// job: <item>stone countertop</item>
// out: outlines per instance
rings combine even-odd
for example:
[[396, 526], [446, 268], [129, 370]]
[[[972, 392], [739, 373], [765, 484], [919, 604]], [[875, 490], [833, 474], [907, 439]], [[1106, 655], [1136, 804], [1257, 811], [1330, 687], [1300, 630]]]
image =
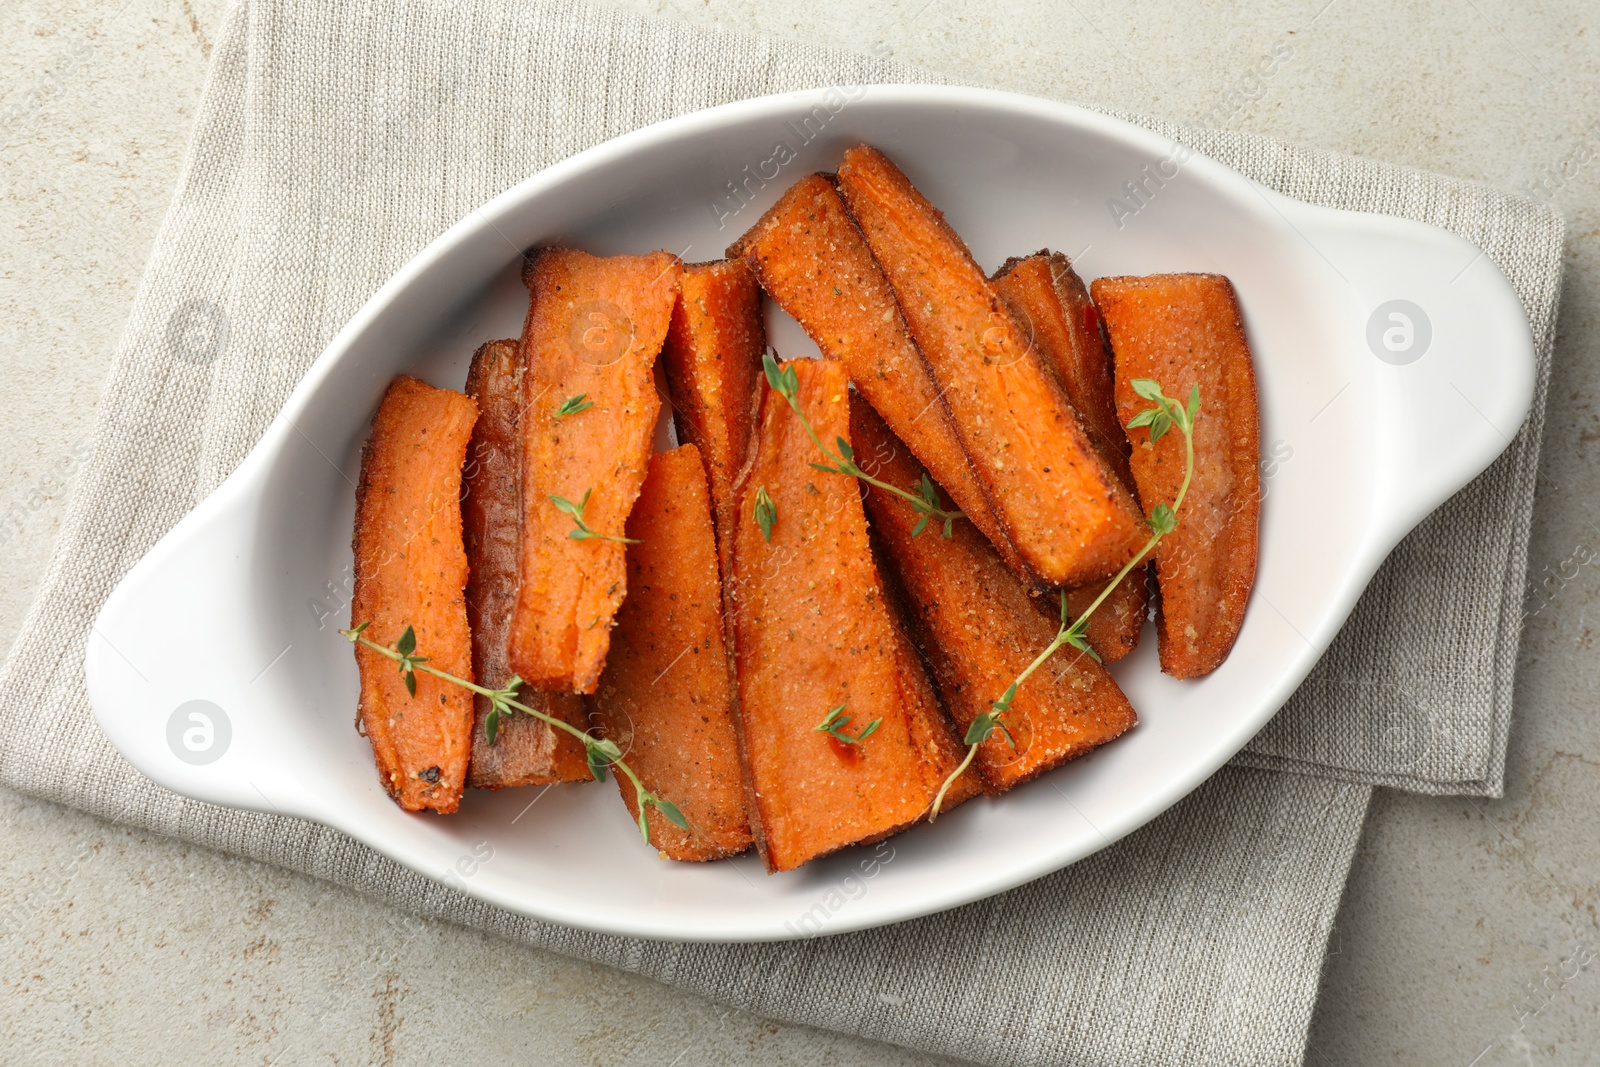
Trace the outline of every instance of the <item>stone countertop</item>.
[[[1529, 603], [1504, 799], [1426, 798], [1379, 789], [1333, 936], [1307, 1064], [1589, 1064], [1600, 1039], [1600, 723], [1595, 628], [1600, 625], [1600, 411], [1600, 8], [1574, 0], [1535, 2], [1513, 12], [1477, 1], [1413, 7], [1370, 0], [1256, 0], [1244, 10], [1186, 0], [1132, 7], [1103, 0], [990, 4], [959, 0], [838, 0], [831, 6], [780, 0], [628, 0], [624, 6], [718, 28], [755, 30], [895, 57], [960, 77], [1196, 123], [1242, 129], [1521, 189], [1554, 203], [1568, 219], [1567, 271], [1531, 555]], [[0, 851], [11, 874], [0, 887], [0, 1011], [8, 1062], [440, 1062], [584, 1064], [930, 1064], [914, 1052], [747, 1016], [633, 976], [525, 949], [443, 923], [415, 923], [343, 889], [0, 792]], [[0, 7], [0, 155], [0, 389], [0, 640], [10, 645], [38, 586], [95, 417], [96, 397], [179, 169], [225, 0], [16, 0]]]

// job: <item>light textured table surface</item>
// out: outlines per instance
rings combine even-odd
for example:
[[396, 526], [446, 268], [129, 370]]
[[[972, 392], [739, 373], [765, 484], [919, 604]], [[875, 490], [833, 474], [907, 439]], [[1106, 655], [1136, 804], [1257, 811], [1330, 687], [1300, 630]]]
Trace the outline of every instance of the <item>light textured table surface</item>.
[[[1529, 620], [1521, 657], [1505, 799], [1431, 799], [1379, 790], [1334, 934], [1308, 1064], [1594, 1064], [1600, 1044], [1600, 665], [1600, 498], [1600, 7], [1577, 0], [1503, 7], [1476, 0], [1408, 6], [1376, 0], [1286, 0], [1233, 5], [1177, 0], [1134, 6], [1102, 0], [1001, 4], [961, 0], [665, 0], [625, 5], [715, 27], [757, 30], [865, 51], [886, 46], [895, 57], [954, 75], [1197, 123], [1244, 129], [1531, 191], [1557, 204], [1569, 222], [1566, 279], [1531, 558]], [[0, 1020], [5, 1062], [527, 1062], [543, 1064], [928, 1064], [915, 1053], [751, 1017], [648, 982], [434, 922], [402, 942], [395, 913], [338, 888], [0, 792]], [[95, 417], [97, 393], [176, 177], [225, 0], [12, 0], [0, 6], [0, 495], [0, 641], [9, 646], [35, 593]]]

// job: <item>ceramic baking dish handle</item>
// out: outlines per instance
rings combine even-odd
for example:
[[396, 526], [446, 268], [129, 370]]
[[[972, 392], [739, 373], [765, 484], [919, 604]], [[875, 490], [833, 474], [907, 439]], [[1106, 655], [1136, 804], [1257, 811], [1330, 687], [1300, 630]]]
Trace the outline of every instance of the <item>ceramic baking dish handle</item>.
[[1511, 443], [1530, 410], [1536, 375], [1533, 341], [1523, 305], [1504, 275], [1485, 253], [1458, 236], [1429, 225], [1393, 217], [1327, 210], [1276, 197], [1274, 201], [1342, 280], [1348, 296], [1348, 345], [1373, 390], [1377, 452], [1377, 504], [1389, 542], [1397, 540], [1490, 464]]
[[140, 772], [174, 792], [218, 804], [287, 814], [294, 791], [284, 779], [284, 768], [294, 766], [291, 753], [283, 753], [281, 732], [265, 728], [268, 717], [260, 706], [262, 686], [253, 684], [274, 664], [252, 619], [251, 567], [256, 539], [258, 497], [248, 491], [247, 480], [236, 475], [169, 531], [113, 590], [86, 640], [86, 678], [95, 718], [108, 739]]

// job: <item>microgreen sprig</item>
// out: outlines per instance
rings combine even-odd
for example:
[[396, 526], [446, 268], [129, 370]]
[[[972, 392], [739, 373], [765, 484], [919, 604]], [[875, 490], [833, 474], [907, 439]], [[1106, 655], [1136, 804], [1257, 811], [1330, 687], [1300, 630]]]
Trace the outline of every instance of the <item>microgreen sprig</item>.
[[846, 704], [840, 704], [829, 711], [823, 722], [812, 728], [814, 732], [826, 733], [840, 742], [851, 745], [859, 744], [876, 731], [881, 726], [882, 718], [877, 718], [871, 721], [856, 734], [851, 735], [845, 731], [845, 727], [851, 720], [851, 716], [843, 714]]
[[573, 517], [576, 526], [568, 532], [569, 538], [576, 540], [599, 539], [628, 544], [640, 544], [640, 540], [619, 536], [602, 534], [590, 527], [584, 517], [584, 511], [592, 493], [592, 487], [585, 491], [582, 500], [575, 504], [566, 498], [554, 495], [549, 498], [557, 509]]
[[586, 400], [586, 393], [581, 393], [564, 400], [553, 413], [553, 418], [560, 419], [570, 415], [576, 414], [594, 406], [594, 402]]
[[760, 528], [766, 542], [770, 543], [772, 532], [777, 516], [776, 506], [767, 492], [765, 485], [757, 486], [753, 511], [754, 517]]
[[595, 737], [556, 717], [520, 702], [515, 698], [524, 682], [516, 676], [502, 689], [489, 689], [429, 665], [426, 657], [416, 655], [416, 638], [413, 627], [408, 625], [393, 647], [382, 645], [365, 636], [369, 621], [338, 632], [352, 643], [366, 647], [396, 662], [402, 674], [409, 694], [415, 698], [416, 689], [415, 672], [421, 671], [490, 699], [492, 707], [485, 723], [486, 738], [492, 746], [497, 736], [501, 716], [521, 711], [572, 736], [584, 745], [589, 770], [596, 780], [605, 782], [607, 767], [615, 767], [629, 779], [635, 790], [639, 829], [645, 842], [651, 841], [646, 813], [651, 806], [657, 808], [667, 820], [683, 829], [689, 829], [688, 822], [677, 805], [645, 788], [636, 774], [623, 759], [621, 750], [613, 740]]
[[961, 511], [941, 508], [933, 482], [925, 473], [915, 490], [908, 490], [886, 483], [867, 474], [855, 461], [852, 446], [843, 436], [836, 436], [837, 453], [824, 445], [798, 402], [798, 379], [793, 366], [780, 366], [770, 351], [763, 355], [763, 365], [767, 382], [771, 388], [786, 400], [810, 438], [827, 459], [827, 463], [812, 462], [809, 466], [822, 471], [856, 478], [907, 501], [921, 517], [913, 531], [913, 536], [920, 535], [931, 519], [941, 521], [944, 537], [952, 537], [954, 520], [965, 517]]
[[1193, 430], [1201, 408], [1198, 385], [1193, 386], [1186, 405], [1164, 395], [1159, 384], [1151, 379], [1134, 379], [1131, 384], [1136, 395], [1152, 402], [1153, 406], [1136, 414], [1127, 424], [1129, 429], [1147, 427], [1152, 445], [1175, 426], [1185, 437], [1185, 474], [1172, 504], [1160, 503], [1153, 507], [1148, 518], [1151, 534], [1142, 548], [1111, 580], [1084, 612], [1069, 622], [1065, 592], [1060, 595], [1060, 627], [1055, 637], [1010, 685], [1000, 699], [993, 703], [991, 710], [976, 717], [963, 738], [968, 750], [959, 767], [943, 782], [928, 813], [930, 822], [935, 818], [950, 787], [970, 765], [979, 745], [999, 729], [1014, 749], [1015, 741], [1001, 718], [1009, 710], [1021, 685], [1060, 648], [1067, 645], [1099, 662], [1101, 657], [1090, 647], [1085, 636], [1088, 620], [1126, 576], [1151, 553], [1162, 539], [1178, 527], [1178, 514], [1192, 481], [1195, 466]]

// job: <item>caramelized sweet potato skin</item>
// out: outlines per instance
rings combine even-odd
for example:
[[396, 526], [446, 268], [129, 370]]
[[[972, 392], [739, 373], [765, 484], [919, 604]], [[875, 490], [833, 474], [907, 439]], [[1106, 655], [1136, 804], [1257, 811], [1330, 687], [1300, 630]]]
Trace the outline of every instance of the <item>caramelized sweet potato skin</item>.
[[[408, 625], [414, 629], [417, 649], [437, 668], [471, 681], [472, 661], [464, 592], [468, 569], [463, 545], [460, 504], [462, 466], [477, 413], [475, 403], [459, 393], [434, 388], [411, 376], [400, 376], [387, 388], [363, 452], [354, 537], [355, 577], [351, 609], [353, 626], [368, 623], [365, 635], [382, 645], [395, 645]], [[359, 644], [355, 650], [361, 681], [359, 716], [373, 749], [381, 783], [403, 809], [451, 813], [458, 809], [467, 769], [473, 713], [470, 691], [420, 672], [416, 674], [416, 695], [411, 697], [393, 661]]]
[[[1226, 277], [1204, 273], [1096, 279], [1091, 289], [1108, 330], [1116, 361], [1116, 395], [1123, 424], [1151, 404], [1133, 393], [1133, 379], [1155, 379], [1167, 396], [1185, 401], [1194, 385], [1200, 389], [1201, 410], [1194, 429], [1195, 471], [1174, 532], [1163, 538], [1155, 553], [1155, 571], [1160, 592], [1158, 635], [1162, 671], [1178, 678], [1198, 677], [1214, 670], [1227, 658], [1242, 626], [1256, 570], [1259, 515], [1259, 413], [1254, 368], [1233, 287]], [[1129, 430], [1132, 468], [1142, 499], [1152, 504], [1174, 500], [1186, 469], [1183, 434], [1173, 430], [1152, 446], [1147, 428]]]
[[912, 448], [935, 480], [1020, 574], [1023, 567], [976, 479], [932, 377], [907, 328], [891, 287], [854, 222], [850, 219], [831, 180], [820, 174], [800, 179], [728, 252], [743, 257], [771, 297], [806, 330], [825, 357], [844, 362], [857, 389]]
[[744, 261], [733, 259], [686, 266], [663, 352], [677, 433], [680, 441], [696, 445], [706, 467], [723, 570], [727, 571], [736, 501], [734, 485], [746, 457], [753, 425], [765, 338], [759, 285]]
[[[627, 549], [629, 595], [619, 611], [606, 667], [589, 708], [601, 735], [617, 742], [648, 790], [677, 804], [691, 828], [679, 828], [652, 808], [647, 815], [653, 844], [664, 856], [681, 861], [705, 861], [741, 853], [752, 845], [734, 721], [733, 692], [724, 648], [720, 582], [710, 500], [700, 453], [693, 444], [653, 455], [642, 491], [626, 525], [628, 536], [640, 541]], [[638, 818], [634, 786], [619, 773], [617, 783], [632, 816]]]
[[[1082, 281], [1065, 255], [1043, 251], [1030, 256], [1010, 259], [992, 279], [997, 291], [1031, 338], [1045, 368], [1061, 388], [1102, 457], [1131, 494], [1135, 490], [1128, 459], [1129, 445], [1117, 417], [1111, 356], [1102, 338], [1098, 316]], [[1148, 565], [1142, 564], [1131, 571], [1089, 620], [1085, 637], [1108, 664], [1126, 655], [1137, 646], [1148, 609]], [[1088, 609], [1105, 585], [1101, 580], [1068, 592], [1068, 610], [1074, 617]], [[1041, 604], [1054, 614], [1057, 607], [1041, 598]]]
[[[883, 490], [867, 485], [864, 491], [872, 528], [904, 594], [918, 640], [949, 711], [963, 732], [1003, 695], [1012, 682], [1055, 637], [1058, 626], [1038, 611], [1027, 587], [1010, 573], [989, 545], [970, 528], [959, 524], [948, 539], [931, 530], [914, 537], [915, 516]], [[1136, 724], [1136, 714], [1113, 678], [1087, 654], [1063, 647], [1020, 687], [1003, 721], [1016, 741], [1015, 750], [998, 732], [981, 744], [974, 763], [991, 792], [1003, 791], [1120, 736]], [[868, 473], [893, 484], [921, 477], [914, 457], [870, 408], [856, 404], [850, 417], [857, 460]]]
[[[742, 482], [734, 549], [736, 579], [735, 643], [744, 754], [753, 791], [752, 821], [769, 871], [787, 870], [851, 844], [879, 839], [923, 819], [939, 786], [960, 761], [961, 749], [916, 654], [887, 601], [871, 550], [856, 480], [812, 469], [818, 450], [782, 397], [767, 389], [762, 399], [752, 458]], [[835, 361], [793, 360], [800, 403], [822, 440], [849, 435], [850, 396], [845, 368]], [[858, 744], [845, 744], [815, 728], [840, 704], [851, 721], [844, 728], [853, 735], [880, 718], [880, 727]], [[755, 493], [763, 485], [777, 508], [769, 542], [752, 513]], [[965, 776], [946, 803], [972, 794], [977, 784]]]
[[[510, 664], [532, 689], [572, 693], [592, 693], [604, 663], [615, 613], [625, 594], [625, 552], [619, 538], [645, 475], [660, 405], [652, 374], [679, 290], [680, 262], [668, 253], [602, 258], [558, 247], [533, 254], [523, 268], [532, 299], [523, 337], [524, 378], [522, 519], [518, 574], [519, 589], [509, 645]], [[577, 522], [552, 501], [556, 496], [578, 506], [589, 493], [583, 519], [600, 537], [572, 539]], [[566, 400], [583, 395], [591, 407], [558, 418], [556, 411]]]
[[[467, 376], [466, 393], [479, 407], [464, 473], [465, 489], [461, 510], [469, 573], [466, 589], [467, 614], [472, 636], [474, 678], [481, 684], [499, 689], [512, 678], [507, 653], [510, 620], [516, 603], [522, 448], [518, 429], [523, 401], [520, 343], [512, 339], [485, 343], [475, 353]], [[488, 697], [476, 696], [467, 784], [473, 788], [495, 788], [589, 779], [583, 746], [567, 734], [523, 713], [500, 719], [495, 744], [488, 744], [484, 723], [491, 708]], [[523, 692], [522, 701], [582, 728], [586, 725], [583, 705], [577, 696]]]
[[924, 357], [980, 485], [1027, 569], [1043, 585], [1073, 587], [1111, 575], [1137, 553], [1145, 538], [1143, 516], [1048, 377], [1027, 338], [955, 232], [891, 161], [867, 145], [847, 150], [838, 174], [840, 194], [899, 300], [910, 333]]

